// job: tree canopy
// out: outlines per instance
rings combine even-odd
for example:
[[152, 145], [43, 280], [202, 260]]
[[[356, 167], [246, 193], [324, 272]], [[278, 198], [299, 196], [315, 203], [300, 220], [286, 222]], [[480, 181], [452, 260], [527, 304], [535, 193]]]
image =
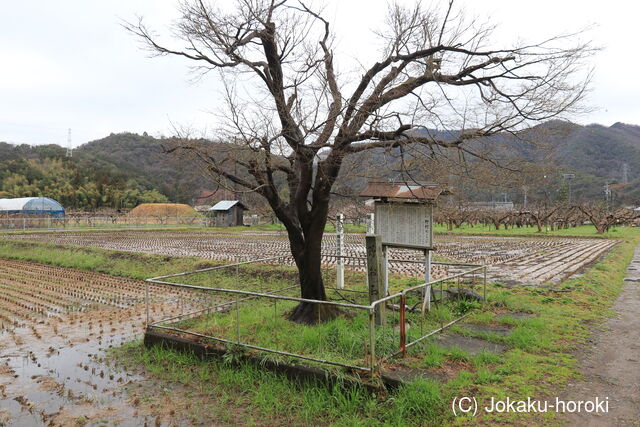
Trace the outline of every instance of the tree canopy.
[[[580, 109], [590, 75], [583, 73], [586, 60], [594, 49], [573, 35], [561, 35], [538, 43], [522, 44], [492, 41], [493, 25], [469, 19], [450, 1], [441, 8], [426, 8], [420, 3], [407, 7], [393, 3], [389, 6], [385, 28], [376, 34], [382, 45], [378, 58], [357, 58], [364, 65], [355, 81], [338, 73], [335, 37], [332, 26], [319, 9], [300, 1], [276, 0], [237, 0], [231, 9], [200, 0], [188, 0], [180, 3], [180, 17], [173, 28], [178, 40], [164, 42], [141, 21], [124, 25], [141, 40], [153, 55], [175, 55], [189, 60], [204, 75], [215, 69], [225, 84], [226, 113], [216, 135], [226, 145], [215, 147], [215, 155], [203, 144], [194, 144], [186, 140], [171, 150], [189, 153], [224, 183], [261, 194], [287, 229], [292, 253], [300, 273], [301, 297], [314, 300], [326, 300], [320, 267], [322, 236], [327, 217], [331, 192], [346, 158], [354, 154], [376, 149], [399, 149], [403, 159], [469, 155], [493, 162], [491, 144], [478, 151], [467, 144], [502, 132], [513, 133], [535, 123], [568, 115]], [[304, 302], [291, 312], [291, 319], [309, 324], [335, 315], [327, 306]], [[278, 191], [277, 178], [286, 179], [287, 192]]]

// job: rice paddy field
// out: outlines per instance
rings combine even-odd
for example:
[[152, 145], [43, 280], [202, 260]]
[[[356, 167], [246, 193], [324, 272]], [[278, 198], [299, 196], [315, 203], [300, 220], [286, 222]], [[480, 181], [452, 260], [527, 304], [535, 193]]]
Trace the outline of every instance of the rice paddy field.
[[[558, 282], [569, 277], [595, 261], [614, 246], [618, 240], [565, 237], [507, 237], [458, 235], [451, 234], [436, 236], [435, 259], [488, 265], [490, 280], [500, 280], [509, 284], [539, 285], [548, 282]], [[180, 231], [121, 231], [103, 232], [10, 234], [3, 237], [10, 240], [44, 242], [59, 245], [70, 245], [142, 253], [184, 257], [196, 257], [221, 261], [244, 261], [290, 254], [286, 235], [281, 232], [256, 232], [230, 233], [186, 230]], [[424, 278], [424, 267], [419, 261], [423, 259], [423, 254], [415, 251], [391, 249], [390, 254], [390, 272]], [[363, 234], [348, 234], [345, 243], [345, 267], [354, 271], [364, 272], [366, 268], [366, 254]], [[336, 242], [334, 234], [326, 233], [323, 242], [323, 264], [334, 265], [336, 261]], [[432, 278], [443, 277], [452, 273], [449, 268], [433, 265]]]

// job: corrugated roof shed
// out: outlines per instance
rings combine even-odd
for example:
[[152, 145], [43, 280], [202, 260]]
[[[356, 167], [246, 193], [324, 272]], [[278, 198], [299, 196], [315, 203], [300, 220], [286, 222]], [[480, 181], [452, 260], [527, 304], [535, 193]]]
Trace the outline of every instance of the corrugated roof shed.
[[211, 211], [226, 211], [230, 209], [237, 204], [244, 209], [246, 209], [246, 208], [241, 202], [236, 200], [237, 201], [235, 201], [224, 200], [219, 202], [208, 210]]

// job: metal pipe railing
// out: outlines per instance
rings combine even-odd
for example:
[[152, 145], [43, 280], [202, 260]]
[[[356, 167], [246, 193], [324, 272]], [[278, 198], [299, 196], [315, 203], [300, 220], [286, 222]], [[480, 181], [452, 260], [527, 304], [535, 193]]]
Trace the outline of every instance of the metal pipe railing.
[[[446, 277], [412, 286], [397, 293], [389, 295], [367, 304], [360, 304], [318, 300], [277, 294], [285, 290], [290, 290], [298, 286], [292, 286], [265, 292], [261, 292], [184, 284], [161, 280], [224, 269], [235, 269], [237, 283], [240, 266], [265, 262], [281, 259], [288, 256], [277, 256], [247, 261], [151, 278], [145, 281], [146, 287], [150, 283], [190, 290], [216, 293], [229, 295], [233, 299], [213, 306], [213, 312], [219, 311], [222, 307], [235, 306], [235, 339], [227, 339], [165, 325], [190, 318], [207, 310], [211, 313], [212, 307], [206, 308], [167, 318], [151, 323], [147, 317], [148, 327], [175, 331], [220, 342], [271, 353], [294, 357], [306, 360], [360, 370], [373, 373], [386, 361], [401, 354], [404, 356], [409, 348], [465, 318], [469, 313], [459, 317], [445, 324], [440, 318], [440, 327], [424, 335], [421, 323], [421, 335], [416, 339], [408, 340], [406, 328], [406, 308], [407, 295], [412, 292], [432, 292], [433, 286], [440, 285], [441, 301], [444, 294], [444, 284], [458, 279], [458, 286], [462, 277], [472, 274], [474, 283], [477, 272], [482, 271], [484, 287], [483, 295], [486, 301], [486, 266], [474, 264], [452, 263], [437, 263], [444, 265], [456, 265], [462, 267], [472, 267], [468, 270]], [[367, 367], [358, 366], [260, 346], [241, 341], [240, 317], [239, 302], [258, 298], [273, 300], [275, 316], [278, 301], [288, 301], [321, 305], [367, 311], [369, 319], [368, 348], [364, 350], [368, 360]], [[400, 298], [400, 323], [399, 350], [382, 357], [376, 356], [377, 349], [378, 329], [375, 318], [380, 305], [396, 298]], [[146, 294], [148, 314], [149, 297], [147, 288]], [[351, 291], [347, 289], [336, 289], [336, 292]]]
[[226, 264], [218, 266], [201, 269], [190, 271], [177, 273], [146, 279], [146, 281], [155, 282], [161, 279], [184, 276], [217, 270], [244, 265], [251, 264], [260, 263], [273, 260], [285, 258], [290, 258], [290, 255], [282, 255], [278, 256], [258, 259], [256, 260], [244, 261], [230, 264]]

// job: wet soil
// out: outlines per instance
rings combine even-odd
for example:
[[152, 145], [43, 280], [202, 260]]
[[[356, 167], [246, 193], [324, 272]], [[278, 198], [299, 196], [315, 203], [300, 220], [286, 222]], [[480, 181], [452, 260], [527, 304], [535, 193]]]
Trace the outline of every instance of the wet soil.
[[484, 333], [495, 334], [503, 336], [507, 336], [512, 332], [512, 328], [507, 327], [498, 325], [493, 325], [477, 324], [469, 323], [463, 325], [462, 329], [477, 333]]
[[490, 342], [482, 339], [462, 336], [453, 334], [444, 334], [437, 337], [435, 341], [438, 345], [446, 349], [458, 348], [472, 355], [478, 354], [484, 351], [498, 354], [506, 351], [507, 347], [500, 344]]
[[504, 313], [497, 316], [498, 321], [502, 321], [505, 319], [522, 320], [531, 318], [536, 317], [536, 315], [531, 313], [523, 312], [507, 312], [509, 313]]
[[[109, 425], [163, 425], [184, 424], [179, 417], [161, 418], [153, 411], [145, 411], [131, 403], [127, 390], [132, 385], [146, 382], [140, 374], [125, 371], [104, 359], [108, 349], [142, 337], [146, 321], [146, 309], [143, 303], [144, 282], [30, 263], [0, 259], [0, 425], [32, 426]], [[175, 308], [176, 295], [168, 291], [150, 306], [151, 318], [170, 315]]]

